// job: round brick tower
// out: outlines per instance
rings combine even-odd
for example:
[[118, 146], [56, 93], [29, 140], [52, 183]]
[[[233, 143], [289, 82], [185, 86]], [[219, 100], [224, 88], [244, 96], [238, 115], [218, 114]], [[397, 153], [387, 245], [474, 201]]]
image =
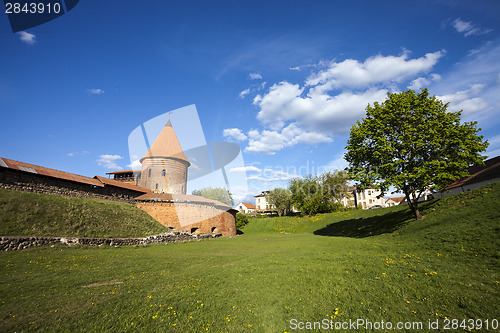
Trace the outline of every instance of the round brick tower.
[[146, 154], [140, 160], [142, 165], [139, 186], [150, 189], [154, 192], [159, 193], [186, 194], [187, 186], [187, 173], [190, 163], [184, 154], [171, 123], [169, 120], [160, 133]]

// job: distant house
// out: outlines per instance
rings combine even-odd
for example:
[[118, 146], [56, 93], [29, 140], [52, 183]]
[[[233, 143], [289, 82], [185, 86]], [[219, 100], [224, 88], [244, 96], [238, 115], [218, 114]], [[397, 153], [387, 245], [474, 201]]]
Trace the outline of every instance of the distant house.
[[241, 213], [248, 214], [255, 213], [256, 211], [256, 206], [250, 203], [239, 202], [236, 207], [235, 209], [239, 211]]
[[469, 173], [471, 176], [462, 178], [447, 186], [443, 191], [440, 192], [435, 196], [440, 197], [455, 194], [468, 191], [476, 188], [482, 186], [496, 182], [500, 180], [500, 156], [495, 157], [484, 161], [485, 165], [481, 166], [473, 166], [468, 168]]
[[348, 207], [360, 207], [363, 209], [367, 209], [377, 205], [384, 207], [385, 202], [383, 197], [378, 198], [377, 196], [381, 195], [381, 191], [373, 188], [359, 189], [355, 186], [352, 186], [347, 188], [348, 195], [341, 200], [340, 202], [343, 206]]
[[359, 205], [363, 209], [368, 209], [374, 206], [379, 206], [384, 207], [385, 203], [381, 190], [372, 188], [367, 188], [359, 190], [355, 187], [351, 187], [350, 190], [351, 194], [354, 199], [354, 206], [358, 207]]
[[[418, 202], [422, 202], [430, 200], [435, 198], [434, 196], [435, 192], [434, 194], [430, 189], [431, 188], [426, 188], [420, 195], [418, 199]], [[416, 196], [417, 195], [411, 194], [410, 193], [410, 197], [412, 201], [414, 201]], [[401, 203], [407, 203], [406, 197], [403, 197], [403, 201], [402, 199]]]
[[385, 202], [385, 207], [390, 207], [398, 205], [405, 200], [405, 199], [404, 195], [403, 197], [398, 197], [388, 198]]
[[256, 200], [256, 205], [255, 203], [256, 211], [259, 212], [268, 212], [274, 210], [275, 207], [268, 202], [266, 198], [266, 195], [270, 193], [270, 191], [263, 191], [259, 194], [254, 196]]

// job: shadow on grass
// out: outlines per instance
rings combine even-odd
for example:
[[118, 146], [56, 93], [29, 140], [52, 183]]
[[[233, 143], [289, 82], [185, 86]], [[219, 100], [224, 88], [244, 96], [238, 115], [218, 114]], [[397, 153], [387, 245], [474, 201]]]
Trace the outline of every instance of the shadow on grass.
[[323, 228], [313, 231], [315, 235], [340, 237], [363, 238], [393, 232], [407, 224], [413, 219], [413, 214], [408, 210], [404, 210], [405, 211], [390, 212], [386, 214], [364, 218], [352, 219], [342, 221], [330, 224]]
[[[386, 214], [369, 217], [346, 220], [330, 224], [323, 228], [314, 231], [314, 235], [341, 237], [361, 238], [390, 233], [395, 231], [415, 220], [412, 212], [411, 212], [409, 208], [406, 209], [392, 212], [387, 212]], [[420, 211], [423, 212], [427, 211], [436, 204], [438, 200], [433, 200], [420, 204]]]

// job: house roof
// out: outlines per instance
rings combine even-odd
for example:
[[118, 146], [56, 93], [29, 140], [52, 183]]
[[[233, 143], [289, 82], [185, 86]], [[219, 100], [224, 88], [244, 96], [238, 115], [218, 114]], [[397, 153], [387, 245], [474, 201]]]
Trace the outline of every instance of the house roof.
[[255, 205], [254, 205], [250, 203], [248, 203], [240, 202], [240, 204], [244, 205], [246, 208], [251, 209], [256, 209]]
[[149, 201], [172, 202], [191, 202], [195, 203], [208, 204], [220, 207], [229, 210], [233, 208], [218, 201], [212, 199], [208, 199], [201, 196], [193, 195], [181, 194], [159, 193], [153, 193], [151, 192], [134, 198], [134, 200], [139, 201]]
[[104, 184], [109, 186], [113, 186], [122, 188], [138, 192], [145, 193], [149, 193], [152, 191], [151, 190], [135, 185], [126, 183], [119, 181], [114, 180], [99, 176], [93, 176], [95, 177], [93, 178], [98, 180]]
[[395, 202], [400, 203], [405, 199], [404, 195], [403, 197], [392, 197], [387, 199], [386, 201], [387, 203], [390, 199], [391, 200]]
[[98, 179], [92, 178], [57, 170], [44, 167], [32, 164], [17, 161], [4, 158], [0, 158], [0, 166], [3, 167], [12, 169], [46, 176], [54, 178], [67, 180], [79, 183], [82, 183], [94, 186], [104, 187], [103, 183], [101, 183]]
[[473, 166], [468, 168], [469, 173], [471, 176], [462, 178], [449, 185], [444, 189], [448, 190], [462, 186], [476, 183], [496, 178], [500, 178], [500, 156], [495, 157], [485, 161], [483, 166]]
[[267, 194], [271, 192], [269, 191], [263, 191], [259, 194], [254, 196], [255, 197], [263, 197]]
[[180, 144], [173, 128], [170, 120], [169, 120], [151, 146], [148, 151], [140, 160], [141, 164], [145, 158], [160, 157], [165, 157], [179, 159], [191, 164], [184, 154]]

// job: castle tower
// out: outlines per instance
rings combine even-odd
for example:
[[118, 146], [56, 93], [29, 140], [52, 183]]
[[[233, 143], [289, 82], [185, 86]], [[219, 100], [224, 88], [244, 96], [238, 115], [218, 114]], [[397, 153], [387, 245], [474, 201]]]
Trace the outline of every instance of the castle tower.
[[186, 194], [187, 186], [187, 170], [190, 165], [190, 163], [184, 154], [171, 123], [169, 120], [160, 133], [146, 154], [140, 160], [142, 165], [140, 181], [138, 185], [158, 193]]

